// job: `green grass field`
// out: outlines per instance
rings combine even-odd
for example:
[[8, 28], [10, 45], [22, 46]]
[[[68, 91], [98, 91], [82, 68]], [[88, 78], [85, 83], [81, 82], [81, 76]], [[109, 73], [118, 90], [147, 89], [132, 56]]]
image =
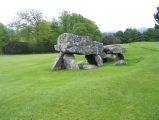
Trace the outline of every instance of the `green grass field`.
[[[106, 63], [102, 66], [91, 70], [70, 70], [50, 71], [57, 54], [15, 55], [0, 55], [0, 120], [159, 120], [159, 42], [141, 42], [139, 43], [123, 44], [122, 46], [126, 48], [128, 52], [124, 53], [125, 59], [129, 64], [125, 66], [113, 66], [114, 62]], [[86, 61], [83, 55], [76, 55], [77, 62], [81, 60]]]

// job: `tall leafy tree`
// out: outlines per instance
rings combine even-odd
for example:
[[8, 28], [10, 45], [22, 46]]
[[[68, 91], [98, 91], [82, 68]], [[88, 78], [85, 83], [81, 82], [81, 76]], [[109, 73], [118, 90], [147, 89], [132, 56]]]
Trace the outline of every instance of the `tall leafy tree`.
[[140, 32], [137, 31], [137, 29], [128, 28], [124, 31], [124, 35], [127, 43], [133, 42], [137, 42], [140, 41]]
[[52, 29], [51, 42], [52, 40], [53, 44], [56, 44], [57, 43], [57, 39], [60, 34], [62, 34], [62, 30], [59, 25], [58, 23], [60, 23], [54, 18], [51, 22], [51, 31]]
[[153, 28], [158, 29], [159, 29], [159, 7], [157, 7], [157, 11], [154, 15], [154, 19], [155, 19], [157, 23], [155, 23], [155, 27]]
[[71, 19], [71, 15], [70, 12], [66, 11], [62, 11], [60, 14], [59, 19], [59, 25], [63, 33], [65, 32], [70, 33], [72, 28], [73, 27], [69, 24], [71, 24], [71, 20], [69, 19]]
[[[21, 37], [20, 32], [23, 30], [20, 30], [20, 28], [14, 26], [15, 22], [11, 22], [13, 23], [9, 23], [7, 26], [8, 32], [10, 37], [10, 41], [21, 41]], [[27, 33], [24, 34], [27, 35]]]
[[8, 43], [10, 38], [9, 35], [8, 31], [6, 27], [7, 26], [4, 26], [1, 22], [0, 24], [0, 52], [1, 52], [4, 46]]
[[159, 41], [159, 29], [149, 28], [147, 30], [143, 32], [143, 40], [146, 41], [151, 41], [149, 42], [155, 41]]
[[127, 41], [124, 35], [124, 32], [120, 30], [119, 32], [118, 30], [117, 34], [116, 32], [114, 36], [121, 40], [121, 43], [126, 43]]
[[43, 41], [44, 39], [48, 39], [49, 38], [51, 34], [51, 30], [49, 22], [48, 22], [45, 20], [43, 15], [42, 12], [40, 12], [36, 10], [32, 9], [27, 10], [18, 12], [16, 18], [14, 20], [13, 26], [18, 30], [16, 31], [20, 31], [20, 35], [24, 38], [27, 40], [25, 41], [30, 41], [34, 42]]
[[115, 35], [116, 37], [122, 41], [122, 43], [124, 43], [137, 42], [142, 41], [142, 37], [141, 33], [136, 30], [138, 29], [127, 28], [124, 32], [120, 31], [118, 31]]
[[[9, 28], [11, 29], [9, 30], [12, 36], [13, 41], [17, 41], [17, 42], [13, 42], [9, 45], [13, 46], [20, 47], [15, 45], [18, 42], [24, 42], [28, 45], [31, 50], [29, 51], [39, 53], [50, 52], [54, 51], [54, 48], [53, 43], [51, 39], [52, 38], [52, 34], [51, 23], [45, 20], [45, 18], [42, 13], [38, 11], [33, 9], [28, 9], [30, 10], [26, 10], [18, 12], [15, 17], [14, 22], [11, 23]], [[20, 43], [19, 45], [23, 45], [23, 43], [22, 44]], [[17, 51], [14, 52], [18, 53]]]
[[73, 33], [77, 35], [90, 36], [93, 40], [100, 41], [103, 37], [104, 36], [101, 32], [96, 24], [92, 21], [88, 19], [83, 17], [82, 15], [74, 13], [71, 13], [67, 11], [64, 11], [60, 14], [59, 19], [59, 25], [63, 33], [67, 32], [68, 33]]

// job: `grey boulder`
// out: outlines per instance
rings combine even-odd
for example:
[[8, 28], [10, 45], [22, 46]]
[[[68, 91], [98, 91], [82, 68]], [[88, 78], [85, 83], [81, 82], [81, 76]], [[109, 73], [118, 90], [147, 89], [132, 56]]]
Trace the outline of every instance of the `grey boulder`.
[[127, 65], [128, 63], [127, 62], [123, 60], [121, 60], [117, 61], [114, 65]]
[[108, 54], [115, 53], [122, 53], [126, 52], [126, 49], [122, 47], [119, 45], [111, 45], [103, 48], [105, 49], [103, 51]]
[[83, 69], [87, 70], [92, 69], [98, 67], [96, 65], [88, 64], [87, 65], [83, 65]]

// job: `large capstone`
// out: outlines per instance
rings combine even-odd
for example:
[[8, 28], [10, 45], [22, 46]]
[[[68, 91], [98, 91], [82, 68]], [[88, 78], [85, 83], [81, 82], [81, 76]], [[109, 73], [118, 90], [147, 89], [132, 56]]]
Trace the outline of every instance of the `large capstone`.
[[122, 47], [119, 45], [111, 45], [103, 48], [105, 49], [103, 50], [106, 54], [117, 53], [122, 53], [126, 52], [126, 49]]
[[80, 36], [69, 33], [65, 33], [63, 34], [58, 37], [57, 44], [55, 46], [55, 50], [59, 52], [68, 53], [76, 54], [91, 55], [91, 54], [93, 55], [97, 55], [102, 53], [103, 49], [103, 43], [98, 42], [91, 40], [93, 39], [87, 36]]

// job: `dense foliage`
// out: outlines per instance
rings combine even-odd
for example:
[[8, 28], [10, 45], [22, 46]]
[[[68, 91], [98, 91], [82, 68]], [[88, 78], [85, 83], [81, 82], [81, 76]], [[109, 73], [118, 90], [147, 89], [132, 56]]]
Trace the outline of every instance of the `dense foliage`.
[[155, 41], [159, 41], [159, 29], [156, 29], [151, 28], [147, 29], [142, 35], [143, 37], [143, 41], [149, 41], [150, 42]]
[[118, 31], [117, 34], [116, 32], [114, 36], [121, 40], [121, 43], [126, 43], [137, 42], [148, 41], [152, 41], [150, 42], [155, 41], [159, 41], [159, 30], [157, 29], [152, 28], [148, 28], [147, 30], [142, 33], [138, 32], [136, 29], [128, 28], [130, 29], [126, 29], [123, 33], [123, 31]]
[[137, 29], [128, 28], [124, 31], [119, 31], [114, 34], [110, 35], [101, 32], [96, 24], [92, 21], [86, 18], [79, 14], [73, 13], [71, 13], [67, 11], [62, 11], [59, 16], [58, 20], [54, 19], [51, 21], [46, 21], [46, 20], [42, 13], [36, 10], [32, 9], [27, 10], [18, 12], [12, 22], [6, 26], [1, 23], [0, 24], [0, 52], [2, 52], [6, 54], [13, 54], [34, 53], [42, 53], [55, 52], [54, 47], [57, 41], [58, 36], [63, 33], [72, 33], [77, 35], [88, 36], [92, 38], [93, 40], [102, 42], [105, 45], [111, 44], [128, 43], [134, 42], [149, 41], [159, 41], [159, 31], [158, 27], [159, 17], [159, 7], [157, 7], [158, 13], [157, 11], [155, 15], [154, 13], [154, 17], [157, 23], [155, 24], [155, 28], [149, 28], [141, 34]]
[[72, 33], [78, 35], [84, 36], [88, 36], [92, 38], [93, 40], [100, 41], [104, 35], [100, 31], [97, 25], [92, 21], [88, 19], [83, 17], [83, 16], [79, 14], [73, 13], [72, 14], [66, 11], [64, 11], [60, 14], [59, 19], [59, 25], [62, 31], [62, 33]]
[[[21, 11], [17, 13], [15, 18], [12, 23], [11, 23], [6, 26], [2, 24], [0, 24], [0, 44], [0, 51], [4, 50], [3, 51], [3, 53], [9, 54], [30, 53], [39, 53], [54, 52], [54, 46], [56, 43], [58, 36], [63, 33], [72, 33], [78, 35], [86, 36], [90, 36], [93, 40], [100, 41], [103, 37], [104, 36], [101, 32], [96, 24], [92, 21], [86, 18], [85, 18], [81, 15], [64, 11], [60, 13], [59, 20], [54, 19], [51, 21], [46, 21], [45, 18], [42, 13], [38, 11], [33, 9], [28, 9], [30, 10]], [[23, 50], [23, 45], [27, 46], [27, 49], [30, 49], [28, 50]]]
[[119, 31], [115, 34], [115, 38], [116, 37], [121, 40], [122, 43], [126, 43], [137, 42], [142, 41], [141, 38], [142, 37], [141, 33], [136, 30], [137, 29], [127, 28], [124, 32], [120, 31]]
[[9, 39], [9, 34], [6, 27], [1, 23], [0, 24], [0, 52], [1, 52], [3, 47], [8, 43]]
[[29, 48], [29, 46], [27, 42], [22, 42], [14, 41], [10, 41], [5, 47], [3, 51], [5, 52], [3, 53], [10, 54], [17, 54], [30, 53]]
[[109, 36], [105, 36], [101, 41], [103, 44], [104, 45], [116, 44], [120, 44], [121, 42], [121, 40], [116, 37], [112, 35], [107, 35]]

